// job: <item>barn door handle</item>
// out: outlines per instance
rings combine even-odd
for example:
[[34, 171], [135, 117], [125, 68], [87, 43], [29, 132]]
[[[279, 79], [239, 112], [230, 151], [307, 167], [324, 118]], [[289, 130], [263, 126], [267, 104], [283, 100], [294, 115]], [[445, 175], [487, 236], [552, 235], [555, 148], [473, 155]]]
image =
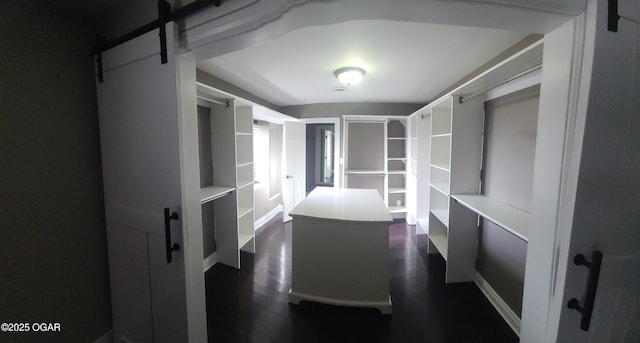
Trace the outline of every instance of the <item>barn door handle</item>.
[[579, 254], [574, 257], [574, 264], [579, 266], [582, 265], [587, 267], [589, 271], [587, 286], [583, 305], [580, 305], [578, 300], [575, 298], [570, 299], [567, 305], [570, 309], [574, 309], [582, 314], [580, 328], [585, 331], [588, 331], [592, 314], [600, 271], [602, 259], [602, 252], [595, 250], [592, 253], [592, 262], [588, 261], [584, 255]]
[[172, 263], [172, 251], [179, 251], [180, 247], [178, 243], [171, 244], [171, 220], [176, 220], [180, 218], [177, 212], [170, 213], [170, 208], [164, 208], [165, 235], [166, 253], [167, 263]]

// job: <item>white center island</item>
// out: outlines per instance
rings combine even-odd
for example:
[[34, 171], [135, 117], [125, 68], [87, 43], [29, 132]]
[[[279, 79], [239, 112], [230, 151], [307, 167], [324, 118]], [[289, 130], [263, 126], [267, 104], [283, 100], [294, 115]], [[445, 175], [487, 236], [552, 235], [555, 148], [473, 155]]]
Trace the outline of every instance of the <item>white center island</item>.
[[389, 235], [388, 226], [393, 220], [377, 190], [361, 189], [342, 189], [319, 187], [314, 190], [289, 213], [292, 218], [292, 287], [289, 293], [289, 302], [295, 304], [304, 300], [334, 305], [377, 308], [384, 314], [390, 314], [393, 309], [389, 292]]

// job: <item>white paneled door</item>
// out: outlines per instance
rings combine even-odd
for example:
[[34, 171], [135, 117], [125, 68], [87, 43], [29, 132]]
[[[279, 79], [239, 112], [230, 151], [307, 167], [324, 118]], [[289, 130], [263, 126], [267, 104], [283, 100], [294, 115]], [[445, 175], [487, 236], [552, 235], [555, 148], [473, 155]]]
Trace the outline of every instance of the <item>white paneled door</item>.
[[302, 122], [298, 122], [286, 121], [284, 127], [284, 165], [283, 200], [284, 214], [283, 219], [285, 222], [291, 220], [289, 213], [305, 196], [306, 179], [306, 125]]
[[[587, 13], [591, 13], [587, 30], [587, 54], [587, 63], [591, 63], [588, 82], [584, 134], [568, 259], [566, 269], [566, 284], [564, 290], [557, 342], [640, 342], [640, 138], [640, 33], [640, 24], [632, 19], [639, 15], [637, 1], [634, 11], [624, 12], [632, 7], [620, 7], [620, 19], [617, 32], [607, 31], [607, 1], [591, 1]], [[595, 250], [603, 253], [599, 279], [589, 280], [590, 268], [574, 264], [574, 257], [582, 253], [588, 261], [593, 262]], [[582, 314], [566, 306], [572, 298], [577, 300], [578, 306], [583, 307]], [[593, 312], [590, 321], [585, 316], [589, 305], [593, 305]], [[596, 287], [595, 297], [589, 294], [588, 287]], [[632, 4], [629, 0], [620, 4]]]
[[[157, 29], [103, 53], [104, 82], [97, 85], [109, 259], [114, 337], [115, 342], [193, 342], [193, 336], [188, 328], [187, 304], [188, 284], [184, 271], [191, 269], [185, 263], [185, 248], [182, 223], [184, 213], [181, 188], [180, 127], [180, 103], [178, 99], [178, 78], [176, 56], [176, 25], [169, 22], [167, 29], [168, 63], [161, 65], [159, 36]], [[169, 219], [165, 215], [165, 208], [169, 209]], [[206, 330], [200, 337], [206, 337]]]

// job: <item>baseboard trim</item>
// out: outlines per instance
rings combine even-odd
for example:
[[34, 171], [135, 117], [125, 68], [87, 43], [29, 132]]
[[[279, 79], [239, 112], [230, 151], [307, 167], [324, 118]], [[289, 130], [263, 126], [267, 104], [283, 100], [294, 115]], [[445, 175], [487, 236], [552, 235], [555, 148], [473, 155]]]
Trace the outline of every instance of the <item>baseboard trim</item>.
[[477, 271], [474, 277], [474, 282], [481, 291], [507, 323], [518, 337], [520, 336], [521, 319], [517, 316], [485, 279]]
[[94, 343], [113, 343], [114, 341], [114, 334], [113, 329], [111, 329], [93, 342]]
[[217, 255], [215, 252], [206, 258], [205, 258], [203, 262], [203, 268], [204, 272], [205, 272], [218, 262]]
[[283, 212], [283, 206], [279, 203], [276, 207], [263, 216], [254, 222], [254, 231], [258, 231], [261, 228], [268, 222], [275, 217], [278, 213]]

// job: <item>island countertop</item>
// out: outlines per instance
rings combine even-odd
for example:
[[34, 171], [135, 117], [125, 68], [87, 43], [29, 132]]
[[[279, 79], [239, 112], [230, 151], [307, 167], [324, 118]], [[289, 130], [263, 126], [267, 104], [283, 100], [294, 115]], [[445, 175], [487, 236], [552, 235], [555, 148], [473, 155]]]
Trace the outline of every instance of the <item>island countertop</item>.
[[393, 219], [378, 192], [372, 189], [342, 189], [326, 187], [317, 187], [288, 214], [293, 217], [299, 216], [343, 221], [364, 222], [392, 222]]

